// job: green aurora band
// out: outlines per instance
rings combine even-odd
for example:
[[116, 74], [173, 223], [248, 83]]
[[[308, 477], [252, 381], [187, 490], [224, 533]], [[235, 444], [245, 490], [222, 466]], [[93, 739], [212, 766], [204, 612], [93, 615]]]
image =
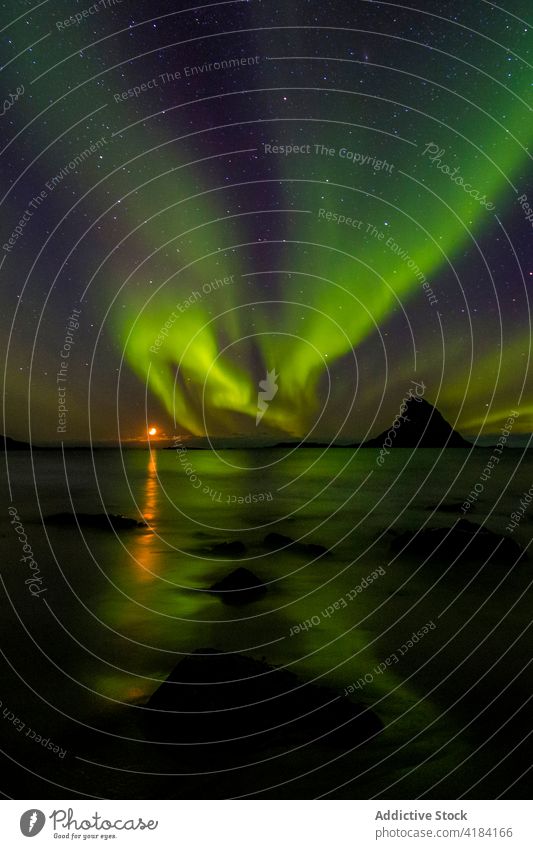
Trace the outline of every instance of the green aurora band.
[[[514, 199], [512, 179], [526, 161], [530, 127], [524, 120], [524, 106], [508, 92], [498, 92], [508, 108], [494, 108], [494, 82], [469, 102], [444, 92], [439, 112], [453, 116], [453, 122], [411, 111], [411, 131], [405, 141], [355, 125], [322, 124], [319, 131], [303, 122], [306, 151], [277, 158], [283, 206], [310, 211], [288, 217], [282, 255], [271, 271], [280, 281], [280, 302], [274, 313], [266, 302], [254, 317], [253, 344], [264, 371], [274, 369], [280, 374], [279, 393], [263, 419], [266, 425], [301, 435], [317, 408], [317, 386], [322, 373], [381, 326], [395, 310], [408, 310], [412, 301], [425, 302], [430, 322], [435, 320], [433, 282], [441, 268], [453, 265], [454, 260], [484, 229], [494, 225], [493, 210], [501, 215]], [[182, 427], [196, 434], [234, 429], [240, 415], [256, 418], [257, 375], [233, 358], [231, 342], [251, 333], [245, 282], [239, 274], [253, 274], [253, 267], [239, 262], [239, 218], [224, 218], [219, 192], [208, 192], [201, 200], [204, 221], [218, 221], [213, 225], [198, 225], [187, 251], [180, 254], [184, 264], [145, 301], [132, 297], [119, 325], [128, 361]], [[267, 129], [256, 145], [266, 158], [263, 145], [275, 131], [277, 144], [294, 144], [294, 128], [277, 125]], [[177, 235], [191, 229], [190, 207], [179, 201], [169, 211]], [[207, 280], [233, 274], [236, 281], [209, 298], [201, 291]], [[193, 180], [182, 179], [181, 198], [200, 194], [201, 170]], [[176, 279], [183, 297], [196, 291], [202, 297], [177, 313]], [[530, 76], [524, 71], [518, 93], [525, 97]], [[356, 219], [356, 226], [337, 223], [334, 214]], [[479, 196], [473, 198], [458, 181], [458, 174]], [[208, 254], [208, 245], [222, 245], [225, 264], [220, 262], [220, 249]], [[153, 347], [162, 330], [166, 337], [155, 353]], [[358, 165], [349, 156], [361, 152]], [[340, 96], [353, 106], [354, 98]], [[367, 110], [375, 108], [368, 99]]]
[[[527, 29], [515, 21], [505, 35], [505, 49], [481, 35], [464, 44], [461, 30], [451, 33], [446, 56], [419, 43], [396, 57], [394, 69], [381, 65], [380, 87], [374, 92], [359, 85], [360, 61], [328, 59], [333, 69], [353, 77], [351, 85], [336, 85], [334, 72], [323, 87], [289, 86], [270, 69], [248, 80], [256, 108], [249, 111], [255, 141], [238, 133], [248, 123], [238, 93], [230, 93], [224, 104], [237, 128], [233, 145], [227, 138], [214, 155], [214, 134], [202, 111], [196, 134], [179, 110], [168, 109], [161, 122], [140, 121], [131, 101], [114, 110], [114, 125], [125, 127], [108, 156], [114, 163], [101, 188], [116, 201], [128, 237], [108, 256], [98, 272], [114, 293], [109, 319], [128, 363], [179, 426], [193, 434], [241, 432], [256, 421], [258, 383], [270, 369], [279, 374], [279, 390], [261, 422], [267, 428], [301, 436], [316, 417], [324, 378], [396, 315], [425, 311], [428, 323], [438, 326], [439, 312], [445, 313], [439, 276], [445, 271], [457, 274], [456, 265], [467, 251], [478, 250], [473, 240], [494, 232], [520, 193], [512, 181], [529, 167], [531, 66], [525, 61]], [[87, 161], [79, 178], [86, 191], [103, 178], [96, 161]], [[291, 100], [290, 120], [262, 109], [274, 95]], [[303, 145], [309, 152], [284, 156], [265, 152], [264, 144]], [[516, 359], [506, 356], [506, 373], [511, 377], [523, 363], [523, 336], [515, 344]], [[59, 97], [65, 84], [61, 71], [45, 78], [49, 98]], [[80, 118], [71, 96], [62, 103], [62, 127]], [[458, 379], [469, 392], [461, 349], [451, 353]], [[307, 29], [302, 26], [294, 38], [294, 56], [306, 56]], [[495, 208], [488, 209], [452, 179], [455, 172]], [[496, 371], [500, 350], [482, 351], [487, 372]], [[64, 153], [51, 151], [46, 175], [66, 160]], [[103, 76], [109, 102], [117, 85]], [[308, 57], [310, 78], [322, 62]], [[335, 214], [356, 220], [357, 226], [338, 223]], [[266, 221], [275, 222], [273, 238], [264, 235]], [[481, 416], [465, 416], [472, 429], [481, 423]], [[283, 67], [304, 65], [306, 60], [293, 58]], [[250, 169], [245, 177], [236, 166], [246, 162]], [[458, 278], [453, 298], [463, 296]], [[456, 384], [444, 396], [457, 397]], [[490, 37], [501, 36], [496, 22]], [[109, 52], [110, 65], [121, 55]], [[95, 56], [95, 74], [102, 70]], [[440, 336], [434, 354], [440, 357]], [[509, 413], [501, 403], [501, 418]]]

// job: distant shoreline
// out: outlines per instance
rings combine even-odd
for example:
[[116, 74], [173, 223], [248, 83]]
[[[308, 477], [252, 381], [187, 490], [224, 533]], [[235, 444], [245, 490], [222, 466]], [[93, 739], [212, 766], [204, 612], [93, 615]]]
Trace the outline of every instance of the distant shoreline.
[[[357, 450], [380, 451], [375, 446], [360, 444], [352, 444], [327, 443], [321, 444], [279, 443], [270, 445], [239, 445], [209, 446], [187, 445], [187, 450], [212, 452], [227, 451], [318, 450]], [[126, 451], [162, 451], [175, 450], [172, 445], [150, 445], [146, 444], [136, 445], [127, 444], [119, 445], [36, 445], [15, 449], [6, 449], [5, 454], [25, 454], [30, 452], [49, 451]], [[452, 450], [463, 451], [470, 449], [489, 451], [494, 450], [494, 444], [471, 444], [467, 446], [416, 446], [395, 448], [393, 452], [421, 450]], [[524, 444], [507, 445], [506, 450], [516, 450], [533, 449], [533, 444], [529, 446], [527, 437]]]

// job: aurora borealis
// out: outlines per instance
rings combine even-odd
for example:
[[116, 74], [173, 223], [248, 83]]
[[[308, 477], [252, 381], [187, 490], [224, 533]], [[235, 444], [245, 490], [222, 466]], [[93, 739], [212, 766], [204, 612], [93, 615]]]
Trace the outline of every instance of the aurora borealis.
[[[6, 430], [19, 438], [57, 441], [57, 383], [65, 325], [73, 309], [80, 310], [80, 325], [68, 364], [66, 441], [136, 439], [153, 420], [170, 434], [363, 438], [389, 423], [408, 379], [417, 374], [444, 415], [469, 436], [494, 434], [513, 408], [521, 409], [516, 433], [530, 433], [533, 423], [529, 369], [530, 340], [531, 222], [526, 217], [531, 169], [531, 39], [525, 1], [501, 8], [489, 3], [421, 3], [411, 8], [377, 2], [303, 2], [287, 8], [264, 2], [225, 2], [188, 10], [161, 3], [141, 12], [118, 2], [38, 7], [12, 15], [4, 28], [3, 259], [1, 271], [9, 303], [1, 319], [6, 341]], [[272, 369], [279, 375], [279, 390], [256, 428], [258, 385]]]

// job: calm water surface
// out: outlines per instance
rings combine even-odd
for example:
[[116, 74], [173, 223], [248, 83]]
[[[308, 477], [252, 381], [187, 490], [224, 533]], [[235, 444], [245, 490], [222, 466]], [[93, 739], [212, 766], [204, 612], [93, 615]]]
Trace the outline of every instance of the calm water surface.
[[[69, 755], [60, 765], [45, 759], [33, 772], [55, 775], [59, 784], [86, 795], [163, 795], [159, 780], [140, 773], [176, 770], [176, 756], [155, 758], [138, 729], [138, 709], [185, 653], [204, 646], [246, 654], [288, 667], [303, 679], [325, 683], [340, 693], [367, 673], [367, 682], [353, 698], [373, 706], [387, 728], [371, 752], [348, 755], [326, 768], [315, 768], [336, 753], [299, 753], [300, 772], [316, 770], [269, 795], [386, 795], [396, 799], [428, 792], [438, 798], [471, 787], [477, 779], [480, 797], [504, 786], [503, 776], [520, 767], [513, 759], [497, 764], [521, 737], [521, 713], [488, 744], [487, 739], [531, 692], [523, 666], [531, 655], [529, 565], [500, 562], [480, 571], [470, 563], [422, 565], [416, 555], [395, 560], [389, 547], [395, 533], [423, 526], [449, 526], [463, 513], [434, 509], [442, 502], [460, 505], [483, 471], [488, 452], [437, 451], [395, 452], [380, 469], [373, 450], [308, 450], [287, 455], [278, 450], [205, 452], [145, 451], [43, 451], [8, 454], [12, 496], [40, 569], [47, 592], [34, 600], [24, 582], [28, 573], [5, 506], [2, 531], [4, 615], [0, 626], [6, 661], [2, 702], [31, 726], [68, 747]], [[531, 463], [509, 448], [470, 517], [501, 533], [531, 480]], [[112, 512], [146, 519], [150, 529], [122, 532], [43, 526], [41, 515], [74, 510], [81, 512]], [[248, 567], [268, 586], [268, 593], [259, 601], [242, 607], [227, 606], [204, 590], [238, 565]], [[273, 531], [330, 548], [331, 554], [313, 561], [301, 553], [265, 550], [263, 537]], [[35, 767], [36, 747], [3, 723], [3, 740], [10, 757]], [[437, 626], [382, 674], [371, 673], [429, 621]], [[322, 613], [379, 567], [385, 573], [330, 617]], [[246, 544], [247, 554], [233, 561], [211, 555], [213, 543], [238, 539]], [[263, 767], [255, 779], [258, 788], [279, 785], [286, 777], [279, 760]], [[233, 776], [222, 795], [242, 795], [256, 790], [244, 776]], [[531, 537], [531, 518], [526, 516], [514, 536], [525, 546]], [[291, 636], [291, 628], [307, 620], [317, 623]], [[363, 777], [335, 791], [359, 772]]]

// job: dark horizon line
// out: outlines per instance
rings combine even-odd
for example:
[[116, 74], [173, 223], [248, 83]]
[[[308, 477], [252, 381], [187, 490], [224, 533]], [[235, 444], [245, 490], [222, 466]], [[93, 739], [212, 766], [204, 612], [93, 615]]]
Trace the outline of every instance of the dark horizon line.
[[[134, 440], [101, 442], [45, 443], [38, 444], [22, 443], [13, 439], [21, 446], [4, 449], [0, 446], [0, 451], [57, 450], [126, 450], [171, 450], [177, 447], [166, 440], [155, 443], [146, 441], [133, 442]], [[249, 448], [255, 450], [270, 450], [278, 448], [299, 448], [306, 449], [329, 448], [370, 448], [377, 450], [376, 446], [367, 444], [372, 438], [361, 442], [353, 441], [341, 442], [317, 441], [281, 440], [263, 444], [253, 443], [247, 443], [248, 437], [237, 438], [225, 437], [209, 437], [214, 442], [221, 440], [232, 440], [232, 444], [214, 446], [219, 450], [236, 450]], [[213, 450], [212, 446], [199, 444], [200, 439], [205, 441], [208, 437], [189, 437], [182, 443], [191, 450]], [[480, 438], [484, 441], [471, 442], [463, 447], [493, 448], [492, 440], [497, 438], [498, 433], [485, 435]], [[517, 439], [528, 441], [532, 438], [533, 434], [522, 434], [516, 436], [513, 442]], [[446, 447], [442, 445], [428, 446], [420, 445], [407, 446], [407, 448], [423, 448], [427, 447], [432, 449]], [[507, 443], [507, 448], [524, 448], [528, 445], [520, 445]], [[466, 436], [465, 441], [470, 441]]]

